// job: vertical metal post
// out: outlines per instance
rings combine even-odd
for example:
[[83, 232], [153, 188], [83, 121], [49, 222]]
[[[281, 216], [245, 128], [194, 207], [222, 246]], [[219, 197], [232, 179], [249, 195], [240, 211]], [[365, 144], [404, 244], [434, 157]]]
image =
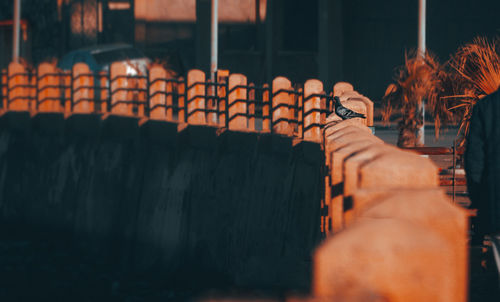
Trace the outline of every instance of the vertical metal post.
[[[418, 57], [424, 60], [426, 51], [426, 0], [419, 0], [418, 33]], [[424, 146], [425, 142], [425, 100], [422, 100], [419, 110], [422, 112], [422, 125], [418, 131], [419, 143]]]
[[20, 44], [20, 27], [21, 5], [21, 0], [14, 0], [14, 9], [13, 38], [12, 60], [15, 62], [19, 62]]
[[[266, 73], [266, 80], [268, 83], [272, 83], [273, 67], [273, 23], [274, 13], [273, 2], [276, 0], [267, 0], [266, 4], [267, 6], [266, 10], [265, 29], [265, 51]], [[272, 124], [272, 119], [270, 119], [270, 120]]]
[[218, 60], [217, 62], [218, 56], [218, 0], [212, 0], [211, 7], [211, 52], [210, 75], [210, 79], [215, 83], [215, 74], [217, 70]]

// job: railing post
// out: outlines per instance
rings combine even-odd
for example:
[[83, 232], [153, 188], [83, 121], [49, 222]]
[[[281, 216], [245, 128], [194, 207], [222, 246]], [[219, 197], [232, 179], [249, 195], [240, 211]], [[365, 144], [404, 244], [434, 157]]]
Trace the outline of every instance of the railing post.
[[99, 93], [100, 101], [100, 111], [103, 113], [107, 113], [109, 109], [108, 108], [108, 98], [110, 97], [108, 94], [108, 88], [110, 84], [110, 78], [109, 74], [105, 71], [100, 71], [98, 74], [100, 86], [100, 95]]
[[61, 95], [59, 85], [59, 76], [54, 74], [56, 73], [56, 69], [54, 65], [50, 63], [41, 63], [38, 67], [38, 112], [63, 112], [60, 100]]
[[292, 102], [290, 93], [286, 91], [279, 91], [282, 90], [292, 90], [291, 82], [287, 78], [283, 77], [278, 77], [273, 80], [272, 95], [272, 111], [273, 131], [276, 133], [291, 136], [293, 129], [288, 122], [291, 120], [289, 108]]
[[127, 99], [128, 95], [127, 91], [130, 87], [129, 80], [127, 77], [127, 65], [121, 62], [112, 63], [110, 70], [111, 106], [110, 112], [114, 114], [129, 115], [133, 115], [133, 107], [130, 99]]
[[92, 102], [94, 95], [93, 84], [94, 86], [94, 80], [92, 75], [90, 69], [87, 64], [83, 63], [78, 63], [73, 66], [73, 107], [73, 113], [90, 113], [94, 111], [94, 103]]
[[333, 87], [333, 95], [335, 96], [339, 96], [346, 92], [349, 92], [354, 91], [353, 85], [347, 82], [337, 82]]
[[323, 84], [321, 81], [314, 79], [309, 79], [304, 85], [304, 124], [304, 139], [306, 140], [320, 142], [321, 140], [321, 112], [319, 111], [321, 108], [321, 98], [318, 96], [311, 96], [315, 94], [320, 94], [323, 90]]
[[200, 70], [191, 70], [188, 72], [187, 83], [187, 120], [189, 124], [206, 124], [205, 99], [205, 73]]
[[186, 84], [184, 77], [180, 77], [177, 86], [176, 86], [178, 98], [178, 122], [181, 123], [186, 123], [186, 117], [185, 102], [185, 98], [186, 92], [185, 94]]
[[14, 111], [29, 111], [30, 88], [26, 87], [29, 85], [29, 76], [27, 75], [27, 71], [25, 67], [19, 63], [11, 62], [8, 67], [8, 103], [6, 109]]
[[237, 87], [238, 86], [246, 86], [247, 80], [245, 76], [241, 74], [230, 74], [228, 82], [228, 103], [229, 123], [228, 128], [232, 130], [247, 130], [247, 118], [246, 114], [247, 108], [247, 88]]
[[[72, 90], [73, 74], [72, 70], [67, 72], [63, 72], [61, 76], [61, 82], [63, 86], [62, 91], [63, 89], [64, 101], [64, 110], [65, 114], [70, 114], [72, 111]], [[94, 95], [90, 95], [91, 100], [94, 100]], [[92, 104], [94, 104], [92, 108], [94, 108], [95, 105], [93, 101]]]
[[305, 113], [304, 106], [304, 90], [301, 88], [298, 89], [297, 102], [297, 136], [300, 138], [304, 138], [304, 131], [305, 127], [304, 120], [304, 111]]
[[130, 97], [128, 98], [135, 102], [137, 107], [137, 115], [140, 117], [145, 117], [145, 110], [146, 102], [148, 102], [148, 90], [147, 92], [148, 86], [147, 84], [148, 80], [148, 74], [144, 75], [139, 72], [139, 78], [132, 78], [133, 86], [134, 90], [129, 92]]
[[[153, 66], [149, 71], [149, 83], [150, 81], [149, 92], [150, 97], [149, 100], [149, 106], [150, 110], [149, 115], [151, 119], [162, 120], [166, 118], [166, 114], [167, 98], [169, 96], [164, 94], [169, 92], [167, 89], [167, 84], [164, 79], [167, 77], [167, 73], [165, 69], [161, 66]], [[170, 100], [171, 102], [171, 95]]]
[[211, 125], [217, 125], [217, 82], [218, 84], [217, 79], [216, 77], [215, 80], [208, 79], [208, 83], [209, 83], [206, 87], [206, 107], [208, 110], [206, 117], [207, 115], [207, 123]]
[[218, 107], [219, 123], [219, 127], [226, 127], [226, 123], [227, 115], [226, 117], [227, 95], [227, 78], [218, 77], [218, 83], [225, 84], [218, 87], [217, 86]]
[[7, 106], [8, 87], [8, 81], [7, 83], [8, 76], [7, 71], [6, 69], [2, 69], [1, 76], [1, 80], [0, 78], [1, 83], [2, 101], [1, 99], [2, 105], [2, 109], [6, 110]]
[[262, 131], [265, 132], [270, 132], [271, 126], [270, 105], [271, 107], [270, 100], [271, 100], [270, 95], [270, 89], [268, 84], [267, 83], [263, 85], [262, 98]]
[[252, 83], [249, 84], [248, 99], [249, 103], [248, 104], [248, 115], [249, 113], [248, 122], [248, 129], [255, 132], [255, 85]]

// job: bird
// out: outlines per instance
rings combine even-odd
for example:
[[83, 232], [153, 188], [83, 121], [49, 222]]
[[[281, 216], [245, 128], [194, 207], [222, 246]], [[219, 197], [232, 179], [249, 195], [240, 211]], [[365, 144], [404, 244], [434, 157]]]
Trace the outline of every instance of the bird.
[[334, 96], [335, 104], [335, 113], [343, 120], [354, 118], [366, 118], [366, 116], [360, 113], [355, 112], [343, 106], [342, 105], [338, 96]]

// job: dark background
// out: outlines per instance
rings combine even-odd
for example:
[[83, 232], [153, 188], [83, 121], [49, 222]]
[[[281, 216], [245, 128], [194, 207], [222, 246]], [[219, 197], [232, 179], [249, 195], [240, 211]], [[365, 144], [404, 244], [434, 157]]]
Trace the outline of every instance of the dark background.
[[[250, 81], [260, 83], [268, 81], [273, 77], [282, 75], [299, 84], [310, 78], [320, 78], [324, 83], [327, 92], [336, 81], [350, 81], [358, 91], [378, 102], [393, 77], [395, 68], [403, 63], [405, 51], [417, 48], [417, 32], [418, 0], [389, 0], [383, 1], [361, 0], [313, 0], [309, 1], [289, 0], [268, 0], [266, 6], [271, 20], [244, 21], [236, 23], [221, 22], [219, 29], [219, 68], [247, 75]], [[130, 9], [118, 11], [108, 10], [108, 0], [63, 0], [58, 11], [58, 0], [22, 0], [22, 16], [29, 24], [28, 40], [24, 44], [27, 61], [36, 64], [44, 60], [60, 57], [69, 50], [101, 43], [123, 42], [132, 43], [151, 57], [167, 61], [169, 65], [181, 74], [192, 68], [208, 70], [210, 46], [210, 0], [196, 0], [196, 21], [186, 22], [141, 20], [134, 15], [135, 0], [119, 0], [130, 3]], [[441, 0], [427, 2], [427, 49], [436, 54], [443, 63], [460, 46], [478, 36], [496, 37], [500, 32], [500, 0]], [[10, 58], [11, 38], [6, 26], [0, 27], [0, 67], [4, 69]], [[0, 21], [12, 19], [12, 1], [0, 1]], [[98, 30], [99, 17], [96, 9], [100, 3], [103, 7], [102, 18], [102, 31]], [[83, 23], [83, 30], [77, 28]]]

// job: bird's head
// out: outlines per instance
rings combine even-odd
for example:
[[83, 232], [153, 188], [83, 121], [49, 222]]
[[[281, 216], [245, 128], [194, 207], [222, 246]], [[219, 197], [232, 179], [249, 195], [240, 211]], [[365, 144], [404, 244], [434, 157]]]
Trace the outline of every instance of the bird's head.
[[334, 96], [335, 105], [341, 104], [340, 103], [340, 98], [338, 96]]

